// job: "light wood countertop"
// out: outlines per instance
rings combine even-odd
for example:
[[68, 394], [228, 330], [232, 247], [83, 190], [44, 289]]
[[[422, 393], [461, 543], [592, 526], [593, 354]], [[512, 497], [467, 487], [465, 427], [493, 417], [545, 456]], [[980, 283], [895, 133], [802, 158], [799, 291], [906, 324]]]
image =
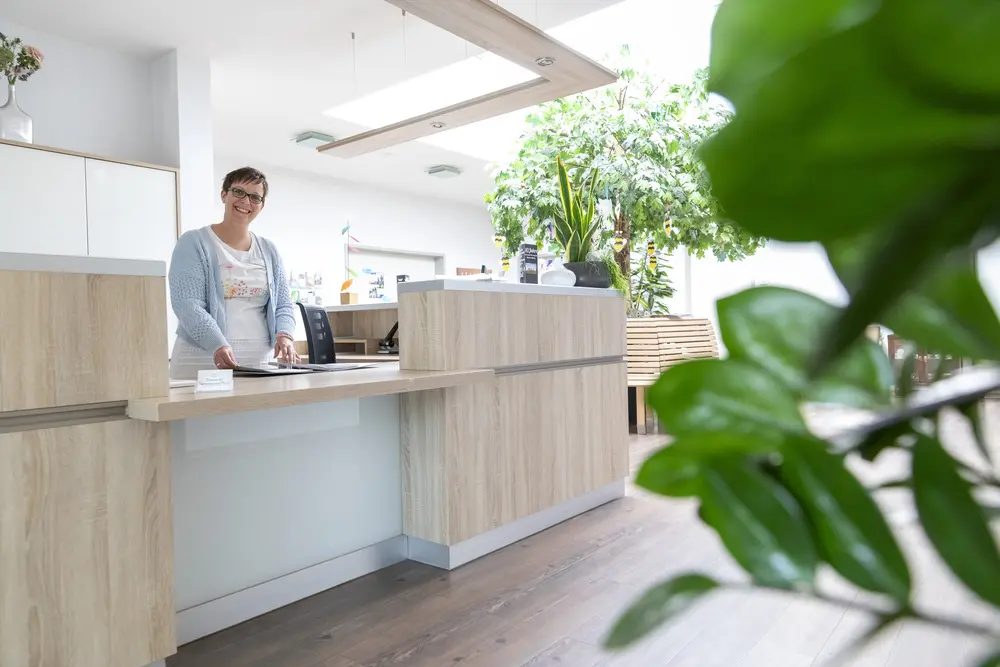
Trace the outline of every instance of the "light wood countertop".
[[351, 304], [337, 304], [325, 306], [325, 310], [329, 313], [360, 312], [368, 311], [389, 310], [394, 310], [398, 309], [398, 302], [375, 302], [373, 303]]
[[148, 421], [170, 421], [339, 400], [387, 395], [453, 387], [491, 379], [495, 375], [492, 370], [430, 371], [400, 371], [398, 363], [384, 363], [372, 368], [326, 373], [258, 378], [236, 378], [234, 392], [196, 393], [193, 387], [172, 389], [166, 397], [134, 400], [128, 402], [128, 417]]
[[394, 363], [398, 364], [399, 358], [399, 354], [358, 354], [346, 352], [337, 352], [336, 357], [337, 361], [341, 363], [376, 363], [381, 364]]
[[580, 297], [622, 298], [614, 288], [601, 289], [570, 286], [562, 286], [542, 284], [530, 284], [511, 282], [504, 280], [489, 280], [485, 281], [454, 278], [440, 278], [431, 280], [406, 282], [397, 284], [398, 295], [428, 292], [475, 292]]

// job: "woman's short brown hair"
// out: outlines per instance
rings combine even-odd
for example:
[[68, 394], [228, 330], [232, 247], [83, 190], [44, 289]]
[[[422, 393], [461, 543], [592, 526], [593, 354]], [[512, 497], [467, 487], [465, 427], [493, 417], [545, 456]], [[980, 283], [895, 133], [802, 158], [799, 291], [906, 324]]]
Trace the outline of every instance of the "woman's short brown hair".
[[259, 170], [251, 167], [242, 167], [229, 172], [225, 177], [222, 186], [222, 193], [228, 192], [233, 185], [239, 183], [261, 184], [263, 188], [263, 198], [266, 199], [268, 194], [268, 183], [265, 174]]

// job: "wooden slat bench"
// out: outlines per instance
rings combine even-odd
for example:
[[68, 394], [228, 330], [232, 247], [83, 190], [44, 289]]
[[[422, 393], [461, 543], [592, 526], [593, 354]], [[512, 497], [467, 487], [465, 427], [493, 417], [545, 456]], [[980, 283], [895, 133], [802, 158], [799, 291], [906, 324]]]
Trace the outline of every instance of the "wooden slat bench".
[[637, 433], [645, 435], [647, 416], [644, 390], [655, 382], [664, 370], [680, 362], [696, 359], [719, 357], [718, 342], [713, 324], [709, 319], [656, 317], [652, 318], [628, 318], [627, 323], [627, 358], [628, 388], [634, 388], [635, 396]]

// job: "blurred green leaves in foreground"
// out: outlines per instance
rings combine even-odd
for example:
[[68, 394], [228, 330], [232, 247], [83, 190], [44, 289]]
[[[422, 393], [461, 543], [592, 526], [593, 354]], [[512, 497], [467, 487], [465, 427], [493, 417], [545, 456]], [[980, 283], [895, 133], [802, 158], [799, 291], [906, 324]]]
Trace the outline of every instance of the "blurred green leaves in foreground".
[[[882, 347], [863, 336], [866, 326], [879, 322], [924, 351], [964, 360], [965, 366], [1000, 360], [1000, 323], [977, 279], [974, 254], [1000, 236], [1000, 2], [989, 0], [723, 0], [713, 27], [710, 88], [734, 103], [734, 118], [703, 150], [715, 193], [729, 217], [750, 233], [782, 241], [822, 243], [851, 300], [842, 309], [792, 289], [753, 288], [718, 302], [719, 328], [729, 353], [727, 359], [689, 362], [667, 370], [647, 396], [674, 442], [647, 460], [635, 481], [656, 494], [697, 499], [701, 515], [756, 586], [826, 597], [815, 585], [817, 572], [826, 567], [882, 600], [871, 608], [880, 629], [910, 617], [987, 635], [996, 630], [938, 616], [914, 604], [907, 558], [873, 495], [855, 476], [856, 469], [888, 450], [902, 450], [911, 460], [910, 473], [890, 486], [912, 492], [922, 530], [956, 578], [985, 602], [1000, 609], [1000, 555], [981, 491], [1000, 489], [988, 452], [979, 413], [980, 402], [995, 382], [912, 409], [892, 404], [892, 384], [909, 393], [909, 378], [895, 378]], [[725, 584], [692, 572], [651, 588], [616, 624], [607, 641], [608, 648], [625, 647]], [[801, 407], [818, 402], [880, 411], [884, 417], [852, 446], [836, 445], [809, 432]], [[953, 408], [968, 421], [982, 458], [974, 464], [956, 459], [939, 440], [940, 413]], [[1000, 665], [1000, 653], [980, 664]]]

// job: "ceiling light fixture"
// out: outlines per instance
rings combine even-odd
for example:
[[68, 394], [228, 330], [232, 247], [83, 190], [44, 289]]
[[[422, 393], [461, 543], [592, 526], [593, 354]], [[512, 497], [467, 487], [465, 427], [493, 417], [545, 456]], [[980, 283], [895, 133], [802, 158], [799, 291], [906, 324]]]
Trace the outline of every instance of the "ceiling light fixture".
[[536, 59], [534, 63], [540, 67], [549, 67], [555, 63], [555, 59], [551, 57], [547, 56], [543, 56]]
[[458, 177], [462, 174], [462, 170], [457, 167], [449, 165], [436, 165], [425, 170], [427, 174], [436, 178], [447, 179]]
[[436, 129], [440, 129], [444, 128], [446, 124], [442, 122], [433, 122], [429, 124], [434, 128]]
[[314, 131], [306, 131], [294, 137], [292, 140], [296, 145], [312, 148], [317, 148], [336, 140], [330, 135]]

